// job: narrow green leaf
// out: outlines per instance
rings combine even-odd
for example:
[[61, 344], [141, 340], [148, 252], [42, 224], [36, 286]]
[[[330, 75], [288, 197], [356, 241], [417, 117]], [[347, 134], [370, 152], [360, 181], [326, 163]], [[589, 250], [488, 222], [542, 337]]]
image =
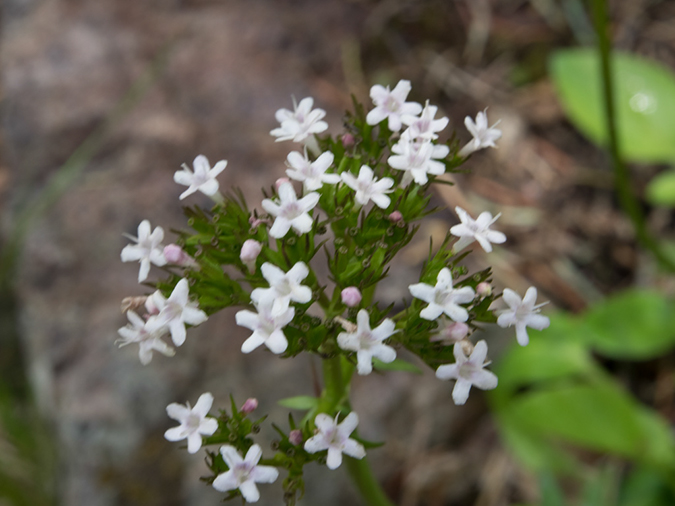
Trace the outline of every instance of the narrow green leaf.
[[671, 169], [663, 172], [654, 177], [649, 183], [646, 190], [646, 194], [647, 198], [652, 204], [672, 207], [675, 206], [675, 170]]
[[280, 405], [287, 408], [301, 410], [308, 410], [314, 408], [318, 403], [320, 399], [310, 396], [294, 396], [296, 397], [291, 397], [280, 400], [278, 403]]

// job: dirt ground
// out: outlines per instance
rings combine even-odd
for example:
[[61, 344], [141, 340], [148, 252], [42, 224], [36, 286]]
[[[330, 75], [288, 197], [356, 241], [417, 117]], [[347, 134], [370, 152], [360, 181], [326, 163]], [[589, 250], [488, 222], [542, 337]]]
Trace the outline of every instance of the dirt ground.
[[[338, 132], [351, 92], [366, 101], [371, 83], [410, 79], [413, 99], [438, 105], [461, 139], [469, 140], [462, 119], [487, 107], [491, 122], [499, 119], [504, 136], [497, 149], [480, 152], [466, 165], [470, 173], [455, 176], [456, 187], [439, 187], [435, 200], [446, 209], [427, 222], [402, 258], [400, 276], [390, 281], [382, 297], [399, 300], [427, 253], [428, 236], [442, 236], [455, 221], [453, 206], [503, 213], [499, 223], [509, 241], [490, 257], [497, 285], [522, 291], [532, 284], [558, 308], [576, 311], [620, 288], [654, 281], [654, 263], [636, 248], [632, 227], [615, 205], [608, 159], [567, 124], [546, 74], [546, 57], [553, 49], [586, 42], [593, 36], [585, 16], [570, 14], [559, 6], [573, 2], [509, 0], [403, 1], [145, 0], [5, 0], [2, 4], [2, 152], [0, 186], [5, 234], [18, 206], [37, 193], [80, 144], [105, 121], [129, 88], [155, 65], [157, 78], [128, 114], [114, 124], [85, 169], [54, 207], [30, 230], [19, 268], [19, 309], [30, 377], [42, 412], [53, 422], [59, 442], [59, 498], [62, 505], [216, 505], [221, 495], [198, 481], [205, 468], [200, 456], [190, 456], [162, 438], [171, 423], [164, 411], [168, 403], [192, 401], [207, 390], [224, 406], [231, 391], [240, 400], [253, 395], [261, 401], [260, 412], [283, 424], [287, 413], [275, 404], [279, 398], [308, 392], [313, 366], [308, 358], [281, 361], [262, 351], [245, 357], [238, 351], [246, 332], [235, 325], [232, 310], [189, 332], [188, 340], [173, 360], [159, 356], [144, 368], [131, 348], [115, 349], [116, 330], [126, 322], [118, 307], [122, 297], [149, 292], [136, 284], [137, 266], [121, 263], [118, 254], [143, 218], [167, 230], [185, 227], [172, 173], [199, 154], [230, 163], [219, 179], [222, 187], [240, 186], [250, 204], [261, 201], [260, 187], [283, 175], [290, 144], [273, 143], [274, 111], [308, 95], [326, 111], [331, 131]], [[451, 385], [436, 381], [431, 371], [420, 378], [396, 373], [362, 379], [355, 384], [354, 405], [361, 415], [364, 436], [390, 443], [370, 453], [379, 478], [400, 505], [503, 505], [536, 500], [536, 486], [503, 449], [478, 391], [462, 409], [451, 404]], [[675, 2], [628, 0], [612, 5], [617, 46], [675, 65]], [[343, 473], [310, 469], [305, 505], [355, 504], [354, 494]], [[670, 215], [651, 213], [651, 226], [659, 233], [672, 235]], [[265, 487], [260, 504], [280, 504], [280, 486]], [[636, 187], [642, 188], [654, 169], [635, 170]]]

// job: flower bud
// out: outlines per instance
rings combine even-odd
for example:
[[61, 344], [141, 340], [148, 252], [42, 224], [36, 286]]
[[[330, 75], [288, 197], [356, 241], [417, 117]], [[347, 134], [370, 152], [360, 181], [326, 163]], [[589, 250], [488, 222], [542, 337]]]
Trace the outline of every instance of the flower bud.
[[438, 334], [429, 339], [432, 341], [441, 341], [448, 344], [459, 342], [467, 336], [469, 328], [467, 324], [462, 322], [454, 322], [447, 324], [440, 329]]
[[248, 414], [254, 411], [258, 406], [258, 400], [255, 398], [248, 398], [244, 403], [241, 408], [241, 412], [244, 414]]
[[401, 221], [403, 218], [402, 214], [398, 211], [393, 211], [388, 217], [388, 218], [392, 223], [396, 223]]
[[289, 183], [290, 182], [289, 178], [283, 177], [278, 179], [277, 179], [275, 183], [275, 188], [277, 192], [278, 192], [281, 185], [285, 183]]
[[256, 260], [262, 249], [262, 244], [258, 241], [251, 239], [247, 239], [244, 243], [241, 250], [240, 257], [241, 261], [245, 264], [251, 273], [255, 272]]
[[344, 147], [350, 147], [354, 146], [355, 142], [355, 139], [353, 135], [349, 133], [345, 133], [342, 137], [341, 140]]
[[486, 282], [482, 282], [477, 285], [476, 289], [476, 293], [482, 298], [489, 296], [492, 294], [492, 288], [490, 284]]
[[293, 430], [289, 433], [289, 439], [290, 443], [296, 446], [298, 446], [302, 444], [303, 440], [302, 432], [300, 430], [297, 429]]
[[341, 297], [342, 303], [349, 307], [354, 307], [358, 305], [361, 301], [362, 297], [361, 293], [357, 287], [351, 286], [343, 289], [341, 293]]
[[170, 264], [186, 267], [192, 266], [195, 264], [195, 260], [189, 255], [179, 246], [175, 244], [169, 244], [163, 249], [163, 254], [167, 262]]

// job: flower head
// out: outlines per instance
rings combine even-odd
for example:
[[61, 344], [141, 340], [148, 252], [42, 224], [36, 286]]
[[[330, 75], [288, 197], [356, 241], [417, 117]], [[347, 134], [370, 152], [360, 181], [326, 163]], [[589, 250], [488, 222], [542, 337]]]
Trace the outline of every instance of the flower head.
[[484, 390], [495, 389], [498, 383], [498, 380], [495, 374], [484, 369], [488, 349], [485, 341], [481, 340], [476, 345], [468, 359], [464, 353], [461, 342], [454, 345], [453, 351], [456, 361], [454, 364], [440, 365], [436, 372], [437, 378], [444, 380], [455, 379], [456, 383], [453, 390], [453, 400], [456, 405], [463, 405], [467, 399], [472, 385]]
[[525, 347], [529, 342], [529, 337], [526, 328], [528, 326], [537, 330], [542, 330], [546, 328], [550, 325], [550, 321], [548, 317], [539, 314], [540, 308], [549, 302], [536, 305], [537, 291], [535, 287], [530, 287], [526, 293], [522, 300], [516, 292], [507, 288], [503, 290], [503, 298], [510, 309], [502, 311], [497, 320], [497, 324], [504, 328], [515, 325], [517, 340], [520, 345]]
[[351, 286], [346, 288], [341, 291], [341, 299], [342, 303], [349, 307], [355, 307], [360, 303], [362, 299], [362, 295], [359, 289], [355, 286]]
[[309, 453], [316, 453], [324, 450], [328, 450], [327, 461], [327, 467], [332, 470], [337, 468], [341, 465], [343, 453], [357, 459], [362, 459], [365, 455], [365, 450], [363, 446], [353, 439], [348, 436], [354, 431], [358, 424], [358, 416], [355, 412], [351, 412], [340, 424], [337, 423], [338, 417], [332, 418], [326, 414], [318, 414], [315, 419], [315, 424], [317, 428], [316, 434], [305, 442], [304, 449]]
[[301, 100], [297, 105], [294, 98], [294, 112], [283, 108], [278, 110], [275, 115], [276, 119], [280, 122], [281, 126], [271, 131], [271, 135], [277, 137], [276, 142], [291, 140], [295, 142], [302, 142], [312, 135], [325, 131], [328, 127], [327, 123], [322, 120], [326, 113], [323, 109], [316, 109], [312, 110], [313, 104], [313, 98], [308, 97]]
[[389, 131], [398, 132], [401, 128], [401, 119], [402, 115], [414, 115], [419, 114], [423, 107], [418, 103], [405, 101], [411, 89], [410, 81], [404, 80], [400, 80], [394, 89], [390, 91], [389, 86], [374, 85], [370, 91], [370, 95], [376, 107], [367, 114], [366, 121], [369, 125], [376, 125], [388, 118]]
[[138, 281], [140, 283], [146, 280], [152, 263], [158, 266], [164, 266], [167, 262], [163, 253], [163, 246], [161, 243], [164, 237], [164, 232], [162, 227], [157, 227], [151, 233], [151, 226], [149, 220], [143, 220], [138, 227], [138, 237], [127, 236], [138, 244], [125, 246], [121, 253], [121, 262], [140, 261], [140, 267]]
[[312, 298], [312, 290], [307, 286], [299, 284], [309, 275], [309, 269], [304, 262], [298, 262], [286, 273], [278, 267], [266, 261], [261, 267], [261, 272], [263, 276], [270, 284], [270, 288], [258, 288], [253, 290], [251, 294], [251, 298], [256, 305], [271, 305], [273, 313], [278, 314], [285, 311], [288, 307], [291, 301], [297, 302], [302, 304], [310, 302]]
[[466, 322], [468, 318], [468, 313], [466, 309], [457, 304], [471, 302], [474, 297], [474, 290], [470, 287], [464, 287], [456, 289], [452, 288], [453, 283], [451, 271], [447, 268], [443, 268], [439, 273], [437, 279], [437, 284], [433, 287], [424, 283], [420, 283], [409, 286], [409, 290], [414, 297], [430, 304], [420, 312], [420, 317], [429, 320], [434, 320], [444, 313], [456, 322]]
[[438, 119], [434, 119], [438, 109], [436, 106], [430, 106], [428, 100], [419, 117], [407, 114], [401, 117], [401, 121], [409, 127], [406, 133], [413, 139], [420, 139], [431, 140], [439, 138], [436, 133], [444, 130], [450, 121], [446, 116]]
[[326, 174], [326, 170], [332, 165], [334, 158], [334, 154], [328, 151], [323, 153], [313, 162], [310, 161], [306, 152], [304, 156], [298, 152], [294, 151], [287, 156], [287, 162], [290, 168], [285, 171], [288, 177], [295, 180], [303, 182], [303, 188], [305, 192], [317, 190], [321, 188], [324, 183], [332, 184], [336, 184], [342, 180], [338, 174]]
[[198, 191], [210, 197], [216, 197], [219, 193], [219, 184], [216, 178], [227, 166], [227, 160], [220, 160], [212, 169], [207, 158], [203, 155], [198, 155], [193, 162], [194, 173], [192, 172], [186, 164], [182, 164], [182, 170], [176, 171], [174, 175], [174, 181], [181, 185], [188, 186], [188, 189], [183, 192], [179, 198], [181, 200]]
[[166, 344], [161, 338], [165, 333], [165, 329], [148, 330], [148, 324], [154, 317], [147, 321], [143, 320], [136, 312], [130, 310], [126, 312], [130, 324], [117, 330], [122, 339], [117, 342], [120, 347], [133, 343], [139, 343], [139, 358], [142, 364], [147, 365], [152, 359], [153, 350], [168, 356], [175, 356], [175, 350]]
[[167, 263], [183, 267], [196, 267], [197, 265], [196, 261], [189, 255], [179, 246], [176, 244], [170, 244], [164, 247], [163, 253]]
[[253, 333], [242, 345], [241, 349], [243, 353], [249, 353], [263, 344], [275, 354], [279, 354], [284, 352], [288, 346], [288, 342], [282, 330], [287, 324], [291, 322], [295, 314], [295, 309], [289, 306], [285, 311], [279, 312], [273, 312], [273, 304], [267, 303], [258, 305], [258, 314], [248, 310], [242, 310], [236, 313], [235, 317], [237, 325], [245, 327], [253, 331]]
[[343, 349], [357, 352], [357, 370], [359, 375], [366, 375], [372, 373], [372, 358], [375, 357], [386, 363], [392, 362], [396, 357], [396, 353], [395, 349], [387, 345], [383, 344], [383, 341], [395, 333], [395, 325], [394, 321], [390, 319], [386, 319], [376, 328], [371, 330], [369, 320], [369, 315], [365, 309], [361, 309], [357, 315], [357, 322], [358, 326], [355, 332], [343, 332], [339, 334], [337, 339], [339, 347]]
[[352, 189], [356, 191], [355, 199], [361, 205], [366, 205], [371, 199], [379, 208], [386, 209], [390, 204], [391, 200], [386, 194], [391, 192], [390, 188], [394, 185], [394, 180], [386, 177], [378, 180], [374, 176], [373, 170], [365, 164], [360, 169], [358, 178], [349, 172], [345, 172], [341, 173], [342, 180]]
[[454, 246], [454, 251], [459, 251], [470, 244], [474, 241], [478, 241], [484, 251], [488, 253], [492, 251], [492, 243], [497, 244], [501, 244], [506, 241], [506, 237], [502, 232], [491, 230], [490, 226], [499, 218], [501, 213], [494, 217], [488, 212], [481, 213], [477, 219], [473, 220], [469, 214], [458, 205], [455, 209], [461, 221], [461, 223], [452, 227], [450, 233], [460, 238]]
[[291, 227], [299, 234], [303, 234], [309, 232], [314, 222], [308, 213], [317, 205], [320, 197], [318, 193], [314, 192], [308, 194], [298, 200], [293, 185], [289, 182], [280, 185], [279, 190], [279, 198], [280, 202], [276, 203], [270, 199], [266, 199], [262, 201], [262, 206], [267, 212], [276, 217], [274, 223], [269, 232], [270, 236], [278, 239], [283, 237], [287, 234]]
[[429, 141], [422, 141], [414, 140], [404, 135], [399, 142], [392, 147], [392, 154], [387, 161], [392, 168], [399, 170], [407, 171], [406, 177], [408, 183], [412, 179], [418, 184], [422, 185], [428, 182], [427, 174], [438, 175], [444, 174], [446, 168], [444, 164], [438, 160], [446, 157], [449, 152], [448, 146], [442, 145], [436, 145]]
[[169, 417], [178, 421], [180, 425], [176, 427], [169, 429], [165, 432], [165, 438], [170, 441], [179, 441], [184, 439], [188, 439], [188, 452], [192, 454], [196, 453], [200, 448], [202, 444], [202, 435], [209, 436], [214, 434], [218, 427], [217, 419], [207, 416], [213, 402], [213, 396], [209, 393], [204, 393], [199, 398], [194, 407], [191, 409], [189, 403], [182, 405], [177, 403], [173, 403], [167, 406], [166, 410]]
[[240, 254], [240, 258], [242, 262], [246, 265], [250, 272], [254, 272], [256, 268], [256, 262], [257, 258], [262, 250], [263, 244], [253, 239], [248, 239], [243, 243], [242, 248]]
[[223, 492], [239, 489], [246, 502], [258, 502], [260, 495], [255, 483], [273, 483], [279, 476], [278, 470], [274, 467], [257, 465], [262, 456], [262, 449], [258, 444], [254, 444], [249, 449], [244, 459], [232, 445], [225, 445], [221, 447], [220, 452], [229, 469], [227, 472], [219, 474], [213, 482], [213, 487], [217, 490]]
[[459, 156], [465, 157], [478, 150], [490, 147], [496, 147], [495, 142], [502, 137], [502, 133], [499, 129], [495, 128], [499, 122], [495, 123], [492, 127], [488, 127], [486, 111], [478, 112], [475, 123], [468, 115], [465, 119], [465, 125], [474, 138], [459, 151]]

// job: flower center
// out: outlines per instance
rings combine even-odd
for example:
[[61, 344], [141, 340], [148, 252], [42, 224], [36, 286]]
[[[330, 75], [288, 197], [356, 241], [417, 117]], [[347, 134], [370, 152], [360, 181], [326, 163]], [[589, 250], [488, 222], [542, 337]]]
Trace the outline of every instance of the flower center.
[[196, 431], [199, 428], [201, 420], [198, 414], [191, 413], [188, 417], [186, 421], [186, 427], [192, 431]]
[[390, 112], [396, 112], [400, 109], [400, 105], [399, 101], [394, 98], [394, 97], [390, 95], [387, 99], [385, 103], [385, 108]]
[[242, 462], [234, 466], [233, 472], [239, 484], [242, 484], [250, 479], [251, 466], [247, 462]]
[[296, 218], [302, 214], [302, 210], [297, 202], [290, 202], [285, 205], [282, 211], [282, 216], [288, 220], [292, 220]]

